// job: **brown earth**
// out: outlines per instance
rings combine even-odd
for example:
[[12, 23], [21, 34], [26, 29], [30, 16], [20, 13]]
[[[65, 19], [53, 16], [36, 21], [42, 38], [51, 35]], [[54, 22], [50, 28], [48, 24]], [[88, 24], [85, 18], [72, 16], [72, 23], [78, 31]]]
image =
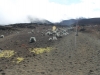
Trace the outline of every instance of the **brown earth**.
[[[0, 35], [3, 34], [6, 36], [4, 38], [0, 38], [0, 48], [2, 48], [4, 50], [14, 50], [18, 53], [13, 56], [14, 57], [8, 58], [0, 58], [0, 75], [99, 75], [100, 73], [100, 40], [94, 36], [90, 33], [85, 33], [79, 32], [79, 34], [80, 35], [76, 36], [75, 35], [75, 32], [70, 32], [70, 34], [64, 37], [59, 39], [56, 41], [51, 41], [53, 42], [48, 41], [49, 36], [44, 36], [40, 33], [42, 32], [46, 32], [47, 29], [52, 29], [52, 26], [39, 26], [35, 28], [35, 33], [29, 33], [27, 32], [31, 32], [32, 29], [26, 28], [19, 28], [19, 31], [6, 31], [8, 30], [2, 31], [1, 29], [0, 34]], [[34, 54], [29, 52], [28, 49], [29, 48], [34, 48], [36, 47], [52, 47], [54, 48], [51, 52], [47, 53], [45, 53], [37, 55]], [[24, 61], [18, 64], [11, 62], [16, 57], [20, 56], [18, 57], [24, 57], [25, 59]], [[35, 43], [29, 43], [29, 39], [31, 36], [35, 36], [37, 40], [37, 42]], [[76, 46], [75, 43], [75, 36], [76, 37]], [[20, 33], [17, 33], [18, 32]]]

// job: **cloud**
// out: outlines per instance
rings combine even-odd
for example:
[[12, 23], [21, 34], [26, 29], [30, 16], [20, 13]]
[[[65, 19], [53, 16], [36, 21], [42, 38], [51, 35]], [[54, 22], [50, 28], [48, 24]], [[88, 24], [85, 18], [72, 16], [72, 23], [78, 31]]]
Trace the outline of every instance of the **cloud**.
[[[5, 24], [25, 22], [29, 22], [28, 17], [28, 16], [32, 16], [34, 18], [46, 19], [50, 21], [55, 22], [60, 21], [64, 19], [76, 18], [81, 17], [99, 17], [100, 9], [99, 11], [100, 6], [99, 4], [99, 0], [81, 0], [81, 2], [77, 3], [75, 3], [68, 5], [59, 4], [55, 2], [51, 2], [48, 0], [8, 0], [10, 1], [6, 0], [0, 0], [0, 24]], [[98, 11], [95, 10], [99, 9], [98, 10]]]

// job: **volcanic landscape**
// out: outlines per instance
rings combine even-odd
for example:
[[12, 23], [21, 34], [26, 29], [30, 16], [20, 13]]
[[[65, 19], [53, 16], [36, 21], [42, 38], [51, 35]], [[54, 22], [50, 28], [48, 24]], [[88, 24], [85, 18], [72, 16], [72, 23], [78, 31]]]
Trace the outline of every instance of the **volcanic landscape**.
[[[95, 32], [97, 32], [96, 31], [90, 27], [86, 27], [86, 30], [84, 31], [80, 31], [78, 32], [78, 36], [75, 35], [75, 29], [71, 30], [70, 28], [68, 31], [68, 27], [60, 26], [56, 26], [56, 28], [63, 29], [65, 29], [69, 34], [66, 35], [61, 37], [62, 38], [57, 38], [57, 40], [49, 40], [50, 36], [52, 39], [52, 35], [47, 35], [45, 34], [49, 31], [52, 31], [52, 25], [24, 25], [15, 24], [17, 25], [4, 26], [0, 26], [0, 35], [4, 35], [3, 39], [1, 36], [0, 41], [0, 75], [100, 75], [100, 38], [98, 38], [100, 34], [99, 33], [98, 31], [97, 36]], [[34, 42], [30, 43], [30, 37], [34, 37], [36, 38], [36, 42]]]

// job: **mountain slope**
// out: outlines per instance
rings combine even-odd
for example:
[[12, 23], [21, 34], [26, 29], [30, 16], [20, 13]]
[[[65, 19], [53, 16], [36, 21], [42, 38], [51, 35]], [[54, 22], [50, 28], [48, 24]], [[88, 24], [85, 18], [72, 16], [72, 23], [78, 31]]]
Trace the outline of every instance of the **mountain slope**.
[[93, 24], [91, 25], [96, 24], [100, 24], [100, 18], [91, 18], [87, 19], [83, 19], [79, 21], [79, 24], [83, 24], [84, 25], [89, 24]]
[[71, 25], [75, 23], [77, 21], [75, 19], [72, 19], [68, 20], [64, 20], [59, 23], [61, 25]]

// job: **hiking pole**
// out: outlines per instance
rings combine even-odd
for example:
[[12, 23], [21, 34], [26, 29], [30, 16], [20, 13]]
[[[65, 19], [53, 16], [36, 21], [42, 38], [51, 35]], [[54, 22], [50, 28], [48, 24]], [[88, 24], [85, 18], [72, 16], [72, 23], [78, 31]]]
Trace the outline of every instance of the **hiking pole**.
[[77, 19], [76, 26], [76, 36], [78, 36], [78, 21]]
[[76, 43], [77, 45], [77, 41], [78, 31], [78, 27], [77, 29], [78, 25], [78, 19], [76, 23], [76, 27], [75, 38], [75, 50], [77, 50], [77, 49], [76, 45], [77, 47]]

